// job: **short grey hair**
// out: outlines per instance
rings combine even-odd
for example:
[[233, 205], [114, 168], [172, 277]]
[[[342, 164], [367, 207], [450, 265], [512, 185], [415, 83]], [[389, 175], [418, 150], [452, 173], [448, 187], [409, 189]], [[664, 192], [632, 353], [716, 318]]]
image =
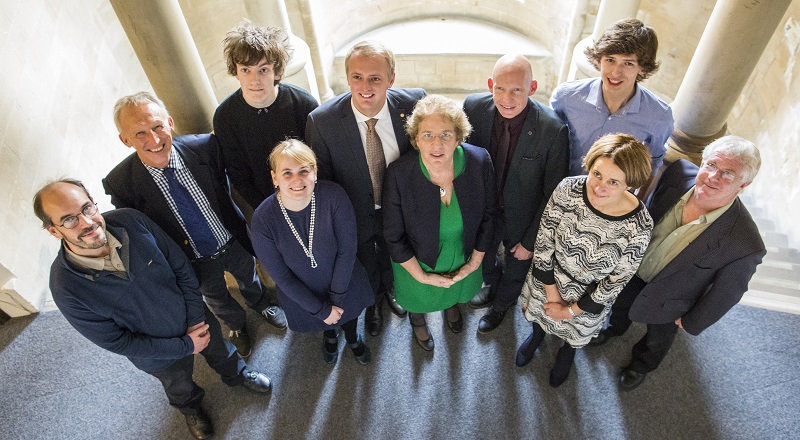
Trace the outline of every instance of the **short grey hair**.
[[131, 107], [143, 104], [153, 103], [161, 107], [168, 118], [169, 114], [164, 104], [161, 100], [151, 93], [146, 91], [141, 91], [136, 93], [122, 97], [114, 104], [113, 115], [114, 121], [117, 131], [121, 133], [120, 120], [120, 114], [122, 109], [126, 107]]
[[703, 163], [714, 154], [723, 154], [739, 162], [744, 168], [742, 177], [745, 182], [750, 182], [756, 177], [761, 165], [760, 153], [757, 147], [751, 142], [743, 138], [733, 135], [727, 135], [716, 140], [704, 148], [702, 155]]

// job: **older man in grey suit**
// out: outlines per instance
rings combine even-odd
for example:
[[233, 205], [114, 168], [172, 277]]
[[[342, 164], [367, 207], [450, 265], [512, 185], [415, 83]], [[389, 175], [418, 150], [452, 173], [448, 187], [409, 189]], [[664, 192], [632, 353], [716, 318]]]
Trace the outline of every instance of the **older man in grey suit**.
[[736, 136], [725, 136], [708, 145], [703, 152], [703, 161], [700, 168], [684, 160], [675, 161], [665, 170], [647, 207], [656, 223], [651, 241], [636, 275], [621, 292], [612, 308], [611, 325], [594, 339], [590, 345], [601, 345], [611, 337], [623, 334], [634, 320], [647, 324], [647, 333], [633, 348], [631, 362], [620, 375], [620, 387], [625, 390], [634, 389], [642, 383], [647, 373], [656, 369], [665, 357], [680, 328], [693, 335], [698, 335], [725, 315], [742, 297], [751, 278], [766, 252], [765, 246], [752, 218], [738, 197], [739, 192], [750, 184], [757, 173], [761, 162], [758, 150], [752, 143]]

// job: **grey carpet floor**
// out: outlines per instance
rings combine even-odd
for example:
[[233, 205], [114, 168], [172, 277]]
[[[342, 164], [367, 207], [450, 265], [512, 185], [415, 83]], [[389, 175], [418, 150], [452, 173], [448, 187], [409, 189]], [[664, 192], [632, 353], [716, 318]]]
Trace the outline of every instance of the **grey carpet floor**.
[[[216, 425], [216, 439], [692, 439], [785, 439], [800, 438], [800, 316], [740, 306], [699, 337], [680, 334], [664, 364], [633, 392], [620, 392], [616, 384], [620, 368], [628, 362], [630, 348], [645, 330], [637, 324], [626, 334], [603, 347], [579, 349], [570, 379], [557, 390], [548, 386], [548, 374], [559, 344], [548, 336], [530, 365], [518, 369], [513, 362], [516, 349], [530, 331], [518, 310], [489, 336], [475, 333], [482, 312], [465, 309], [466, 331], [454, 335], [443, 325], [441, 315], [428, 315], [437, 347], [431, 354], [414, 345], [407, 321], [386, 313], [387, 327], [379, 337], [366, 337], [373, 354], [372, 365], [358, 365], [340, 335], [341, 356], [336, 366], [325, 365], [320, 356], [320, 335], [277, 331], [249, 311], [250, 334], [258, 341], [248, 364], [272, 376], [275, 388], [271, 397], [225, 386], [199, 356], [196, 361], [195, 379], [206, 391], [204, 406]], [[135, 369], [126, 359], [93, 346], [70, 327], [59, 312], [47, 312], [33, 318], [17, 318], [0, 327], [0, 439], [190, 439], [183, 417], [168, 405], [159, 381]]]

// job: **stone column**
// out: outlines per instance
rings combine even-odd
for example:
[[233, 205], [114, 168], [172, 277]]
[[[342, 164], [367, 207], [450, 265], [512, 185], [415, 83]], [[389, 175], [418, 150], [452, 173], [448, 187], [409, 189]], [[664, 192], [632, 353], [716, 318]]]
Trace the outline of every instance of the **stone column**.
[[259, 26], [270, 26], [282, 28], [288, 34], [290, 43], [293, 48], [292, 58], [286, 67], [283, 77], [280, 81], [295, 85], [309, 91], [318, 101], [320, 97], [312, 63], [309, 47], [304, 40], [293, 34], [284, 0], [245, 0], [244, 5], [250, 20]]
[[315, 72], [321, 100], [319, 101], [322, 103], [334, 97], [334, 93], [331, 88], [327, 73], [327, 64], [324, 63], [321, 49], [321, 45], [317, 34], [311, 6], [309, 0], [298, 0], [299, 5], [306, 37], [309, 47], [314, 66], [316, 66]]
[[704, 31], [672, 106], [675, 123], [675, 131], [669, 140], [666, 161], [671, 162], [680, 158], [688, 158], [697, 164], [701, 162], [702, 149], [710, 142], [724, 135], [727, 129], [726, 121], [749, 77], [790, 4], [791, 0], [754, 1], [750, 0], [718, 0]]
[[177, 133], [206, 133], [212, 131], [212, 119], [217, 103], [210, 81], [206, 73], [184, 17], [177, 0], [109, 0], [156, 94], [164, 102], [175, 122]]
[[601, 0], [594, 28], [591, 36], [580, 41], [573, 50], [572, 61], [566, 80], [573, 80], [599, 76], [599, 72], [594, 67], [586, 58], [583, 52], [589, 46], [600, 37], [605, 30], [617, 21], [626, 18], [636, 18], [642, 0]]

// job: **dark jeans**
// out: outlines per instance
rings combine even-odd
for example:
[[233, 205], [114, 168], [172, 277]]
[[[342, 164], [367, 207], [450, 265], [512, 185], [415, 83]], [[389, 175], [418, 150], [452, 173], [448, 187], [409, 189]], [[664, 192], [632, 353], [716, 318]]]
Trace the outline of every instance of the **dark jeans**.
[[[149, 373], [161, 381], [171, 406], [175, 407], [184, 414], [195, 414], [199, 411], [204, 392], [192, 379], [194, 359], [194, 355], [190, 355], [176, 361], [164, 370]], [[208, 308], [204, 306], [206, 318], [206, 322], [209, 326], [210, 339], [209, 344], [200, 354], [205, 358], [208, 365], [220, 375], [223, 382], [229, 386], [240, 385], [244, 379], [242, 373], [246, 366], [245, 362], [238, 353], [233, 345], [222, 336], [220, 324]]]
[[365, 242], [358, 244], [357, 251], [357, 257], [359, 261], [364, 267], [367, 273], [369, 281], [375, 295], [375, 305], [378, 306], [383, 299], [385, 292], [389, 291], [393, 285], [393, 276], [390, 256], [388, 251], [388, 247], [382, 235], [382, 210], [375, 210], [375, 223], [373, 227], [374, 234], [370, 239]]
[[200, 283], [200, 290], [212, 311], [232, 330], [239, 330], [245, 327], [246, 321], [246, 314], [240, 305], [232, 296], [228, 290], [224, 276], [225, 271], [229, 271], [237, 282], [240, 291], [247, 305], [259, 313], [270, 305], [256, 271], [255, 258], [246, 251], [237, 240], [233, 239], [224, 253], [215, 259], [203, 262], [193, 261], [193, 267]]

